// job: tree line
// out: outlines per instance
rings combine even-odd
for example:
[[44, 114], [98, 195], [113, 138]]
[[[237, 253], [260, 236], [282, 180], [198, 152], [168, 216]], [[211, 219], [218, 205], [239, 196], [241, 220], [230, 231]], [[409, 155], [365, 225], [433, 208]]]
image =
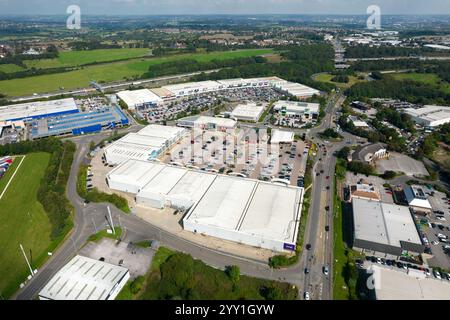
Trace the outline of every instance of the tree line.
[[396, 80], [388, 75], [383, 75], [381, 80], [355, 84], [350, 88], [346, 90], [346, 95], [353, 100], [363, 100], [367, 98], [389, 98], [407, 101], [418, 104], [435, 104], [450, 105], [450, 94], [446, 93], [432, 85], [408, 80]]
[[237, 58], [224, 60], [220, 60], [216, 59], [211, 61], [200, 62], [195, 59], [184, 59], [176, 61], [167, 62], [160, 64], [155, 65], [150, 67], [148, 72], [142, 78], [151, 78], [169, 75], [187, 73], [199, 71], [211, 70], [215, 69], [235, 67], [245, 65], [252, 65], [266, 63], [267, 61], [265, 58], [256, 56], [256, 57]]
[[271, 76], [277, 76], [289, 81], [301, 83], [323, 91], [331, 91], [335, 86], [329, 83], [317, 82], [311, 79], [312, 74], [326, 72], [330, 72], [334, 70], [334, 66], [333, 62], [334, 54], [333, 48], [327, 44], [306, 44], [299, 46], [279, 47], [280, 55], [285, 59], [279, 63], [259, 63], [252, 65], [243, 65], [235, 67], [223, 69], [217, 72], [206, 74], [201, 74], [194, 77], [194, 81], [215, 80], [237, 78], [245, 78]]

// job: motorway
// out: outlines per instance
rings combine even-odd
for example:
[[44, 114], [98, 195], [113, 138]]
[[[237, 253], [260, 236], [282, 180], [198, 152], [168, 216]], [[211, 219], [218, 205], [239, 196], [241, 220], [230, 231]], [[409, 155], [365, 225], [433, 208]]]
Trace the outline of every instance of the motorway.
[[[188, 78], [204, 73], [207, 74], [216, 72], [222, 69], [215, 69], [213, 70], [202, 71], [183, 74], [172, 76], [168, 76], [156, 78], [140, 80], [121, 82], [100, 85], [103, 91], [109, 90], [113, 90], [126, 89], [131, 86], [141, 86], [153, 83], [172, 81], [180, 81], [181, 79]], [[98, 89], [91, 86], [89, 87], [72, 90], [62, 90], [54, 92], [48, 93], [36, 94], [29, 96], [18, 97], [10, 100], [15, 103], [38, 99], [47, 99], [61, 96], [62, 95], [68, 95], [75, 96], [91, 94], [95, 93]]]

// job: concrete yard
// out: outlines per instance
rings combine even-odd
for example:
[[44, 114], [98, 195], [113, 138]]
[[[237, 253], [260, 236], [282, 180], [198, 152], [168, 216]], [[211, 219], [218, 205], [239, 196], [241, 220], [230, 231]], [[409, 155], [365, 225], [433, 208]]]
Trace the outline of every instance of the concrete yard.
[[423, 163], [405, 155], [394, 152], [392, 152], [389, 159], [379, 160], [377, 163], [376, 168], [378, 173], [382, 174], [386, 171], [402, 172], [409, 176], [428, 176], [429, 174], [425, 167]]
[[155, 253], [153, 249], [135, 246], [124, 242], [116, 243], [116, 241], [108, 238], [104, 238], [98, 242], [89, 242], [86, 246], [82, 248], [79, 254], [93, 259], [97, 260], [103, 257], [107, 263], [118, 265], [121, 260], [123, 260], [123, 267], [128, 268], [132, 279], [146, 274]]

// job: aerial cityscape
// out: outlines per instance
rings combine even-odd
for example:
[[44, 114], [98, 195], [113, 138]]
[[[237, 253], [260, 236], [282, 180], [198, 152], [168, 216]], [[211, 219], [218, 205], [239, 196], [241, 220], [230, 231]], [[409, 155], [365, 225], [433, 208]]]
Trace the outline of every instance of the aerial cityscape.
[[[215, 314], [243, 316], [276, 314], [279, 300], [308, 304], [307, 300], [450, 300], [450, 1], [377, 1], [269, 1], [126, 1], [0, 0], [0, 258], [0, 300], [129, 300], [176, 301], [172, 315], [211, 317]], [[217, 311], [207, 304], [185, 305], [182, 301], [228, 301]], [[240, 309], [232, 302], [260, 300]]]

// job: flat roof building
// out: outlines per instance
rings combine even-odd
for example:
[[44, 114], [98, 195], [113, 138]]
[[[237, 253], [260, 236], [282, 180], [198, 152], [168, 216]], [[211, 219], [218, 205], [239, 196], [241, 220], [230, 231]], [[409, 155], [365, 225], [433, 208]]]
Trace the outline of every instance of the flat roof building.
[[385, 203], [377, 201], [373, 201], [355, 198], [352, 202], [353, 212], [354, 240], [353, 247], [364, 251], [375, 252], [397, 256], [402, 255], [403, 251], [415, 253], [423, 253], [424, 248], [413, 218], [408, 207]]
[[136, 194], [136, 201], [138, 205], [159, 209], [167, 207], [188, 212], [183, 219], [183, 229], [196, 233], [200, 233], [215, 237], [248, 245], [281, 252], [295, 250], [298, 229], [303, 199], [303, 188], [278, 185], [260, 181], [199, 171], [152, 162], [143, 164], [135, 160], [129, 160], [116, 168], [107, 175], [108, 184], [113, 189]]
[[432, 207], [429, 201], [428, 202], [428, 197], [424, 190], [422, 186], [416, 185], [412, 185], [403, 190], [405, 191], [404, 192], [408, 203], [411, 208], [416, 211], [426, 212], [430, 212], [432, 209]]
[[279, 100], [274, 105], [274, 110], [279, 113], [285, 115], [293, 117], [298, 117], [304, 120], [311, 119], [309, 120], [316, 119], [319, 115], [320, 109], [320, 105], [317, 103], [309, 103], [303, 102], [289, 101]]
[[377, 300], [450, 300], [450, 283], [445, 280], [441, 281], [441, 280], [425, 277], [424, 272], [410, 269], [406, 272], [377, 265], [373, 265], [367, 270], [374, 280], [373, 298]]
[[294, 132], [277, 130], [274, 130], [272, 133], [271, 140], [271, 144], [288, 143], [293, 143], [294, 141], [295, 136]]
[[254, 122], [258, 122], [265, 109], [265, 106], [261, 105], [257, 105], [256, 103], [249, 103], [247, 104], [241, 104], [236, 107], [231, 113], [231, 117], [238, 120]]
[[75, 113], [80, 112], [73, 98], [64, 99], [47, 101], [32, 102], [12, 105], [4, 106], [0, 106], [0, 121], [11, 121], [33, 119], [38, 119], [53, 116], [63, 115]]
[[355, 127], [358, 128], [366, 129], [370, 127], [369, 126], [366, 122], [362, 120], [357, 117], [353, 116], [349, 116], [348, 119], [348, 121], [352, 122]]
[[99, 132], [105, 129], [112, 129], [129, 124], [129, 120], [118, 106], [109, 107], [105, 106], [95, 110], [47, 117], [35, 120], [32, 124], [31, 137], [34, 139], [68, 134], [77, 135]]
[[117, 93], [118, 98], [124, 102], [128, 107], [129, 109], [133, 110], [138, 107], [149, 106], [154, 106], [160, 104], [163, 100], [162, 98], [153, 92], [147, 89], [142, 89], [140, 90], [126, 91], [122, 91]]
[[177, 120], [177, 126], [182, 127], [193, 128], [197, 128], [203, 130], [224, 131], [234, 129], [238, 123], [235, 120], [227, 118], [216, 117], [204, 116], [192, 116]]
[[409, 108], [404, 110], [404, 112], [412, 117], [413, 121], [420, 125], [424, 127], [436, 127], [450, 122], [450, 107], [444, 106], [427, 105], [419, 109]]
[[40, 292], [39, 297], [40, 300], [114, 300], [118, 294], [125, 285], [130, 277], [129, 270], [123, 267], [114, 265], [82, 256], [77, 255], [59, 271], [52, 278]]
[[173, 93], [177, 97], [181, 97], [217, 91], [225, 87], [215, 81], [202, 81], [200, 82], [193, 82], [170, 85], [168, 85], [161, 88], [168, 90]]
[[320, 91], [317, 90], [307, 86], [301, 84], [290, 82], [284, 81], [286, 82], [276, 84], [275, 87], [281, 91], [298, 98], [301, 99], [306, 99], [311, 97], [315, 95], [320, 95]]
[[117, 165], [129, 159], [148, 161], [153, 160], [168, 149], [182, 138], [186, 132], [183, 128], [155, 125], [149, 125], [137, 133], [130, 133], [106, 147], [104, 150], [104, 156], [107, 163], [111, 165]]

